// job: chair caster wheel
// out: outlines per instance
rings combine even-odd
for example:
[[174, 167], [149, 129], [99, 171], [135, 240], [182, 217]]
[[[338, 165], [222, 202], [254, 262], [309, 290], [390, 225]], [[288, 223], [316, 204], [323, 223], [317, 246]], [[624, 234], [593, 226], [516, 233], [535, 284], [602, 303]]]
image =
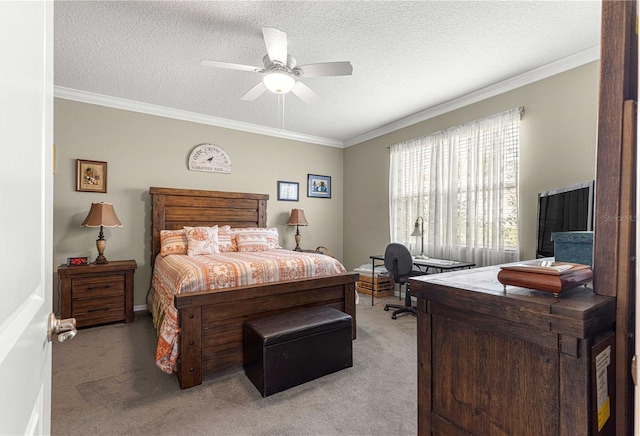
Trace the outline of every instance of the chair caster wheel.
[[384, 308], [385, 311], [389, 311], [389, 308], [387, 307]]
[[397, 320], [396, 315], [392, 315], [392, 317], [391, 318], [395, 320], [396, 318]]

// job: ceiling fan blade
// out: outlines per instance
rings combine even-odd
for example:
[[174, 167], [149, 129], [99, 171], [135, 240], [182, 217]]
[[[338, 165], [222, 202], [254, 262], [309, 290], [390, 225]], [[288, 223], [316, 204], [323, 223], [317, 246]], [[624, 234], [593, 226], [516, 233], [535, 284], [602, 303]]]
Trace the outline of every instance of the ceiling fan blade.
[[259, 73], [264, 72], [264, 68], [258, 67], [239, 64], [209, 60], [202, 60], [201, 65], [209, 67], [221, 68], [228, 69], [244, 71], [253, 72], [257, 72]]
[[316, 102], [319, 98], [317, 94], [307, 86], [303, 83], [301, 81], [297, 81], [295, 86], [291, 91], [304, 102], [308, 104], [312, 104]]
[[270, 59], [273, 62], [278, 62], [283, 65], [287, 65], [287, 37], [286, 33], [275, 28], [263, 27], [262, 30], [266, 49]]
[[246, 101], [252, 101], [256, 99], [266, 91], [267, 89], [263, 82], [261, 80], [259, 83], [252, 88], [246, 93], [241, 97], [241, 100]]
[[296, 67], [302, 71], [302, 76], [307, 77], [336, 76], [352, 75], [353, 67], [349, 61], [341, 61], [339, 62], [330, 62], [310, 64], [300, 66]]

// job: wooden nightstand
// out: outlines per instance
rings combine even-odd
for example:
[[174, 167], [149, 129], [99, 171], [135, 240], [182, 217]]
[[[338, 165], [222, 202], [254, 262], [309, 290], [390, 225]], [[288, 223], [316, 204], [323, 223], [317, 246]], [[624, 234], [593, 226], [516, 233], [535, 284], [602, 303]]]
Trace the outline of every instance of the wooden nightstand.
[[61, 318], [75, 318], [77, 327], [84, 327], [99, 324], [124, 320], [127, 324], [134, 321], [133, 301], [134, 285], [133, 278], [137, 265], [135, 260], [125, 260], [123, 261], [111, 261], [107, 264], [80, 266], [59, 266], [58, 273], [60, 281], [61, 303]]
[[[311, 253], [317, 253], [324, 254], [328, 256], [333, 257], [328, 248], [323, 246], [320, 246], [313, 250], [304, 249], [296, 250], [300, 252]], [[294, 251], [296, 251], [295, 248]]]

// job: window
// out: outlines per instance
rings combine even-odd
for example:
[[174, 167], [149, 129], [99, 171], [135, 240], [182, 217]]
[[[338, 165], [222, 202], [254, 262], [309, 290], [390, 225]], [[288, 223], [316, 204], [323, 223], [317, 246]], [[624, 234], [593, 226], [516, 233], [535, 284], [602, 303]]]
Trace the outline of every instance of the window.
[[481, 266], [519, 260], [518, 234], [518, 208], [519, 126], [522, 109], [518, 108], [469, 123], [391, 146], [390, 175], [390, 226], [391, 240], [405, 244], [414, 252], [419, 251], [420, 238], [410, 237], [416, 218], [420, 215], [424, 220], [425, 253], [432, 257], [471, 261]]

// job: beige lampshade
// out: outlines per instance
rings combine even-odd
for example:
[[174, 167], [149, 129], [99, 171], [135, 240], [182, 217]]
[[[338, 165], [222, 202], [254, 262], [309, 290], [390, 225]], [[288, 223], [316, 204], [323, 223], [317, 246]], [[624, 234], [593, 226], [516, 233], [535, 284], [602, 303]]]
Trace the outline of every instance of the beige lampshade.
[[92, 203], [90, 210], [86, 218], [81, 224], [82, 227], [123, 227], [114, 210], [113, 204], [101, 202], [99, 203]]
[[114, 204], [101, 202], [99, 203], [92, 203], [90, 210], [86, 218], [80, 225], [84, 227], [100, 227], [99, 237], [96, 241], [96, 246], [99, 254], [94, 263], [99, 264], [105, 264], [109, 262], [104, 255], [104, 253], [106, 246], [106, 241], [104, 238], [103, 227], [121, 227], [123, 226], [116, 214], [113, 205]]
[[303, 209], [292, 209], [291, 214], [287, 223], [287, 225], [298, 225], [307, 226], [308, 224], [307, 220], [305, 216], [304, 211]]

